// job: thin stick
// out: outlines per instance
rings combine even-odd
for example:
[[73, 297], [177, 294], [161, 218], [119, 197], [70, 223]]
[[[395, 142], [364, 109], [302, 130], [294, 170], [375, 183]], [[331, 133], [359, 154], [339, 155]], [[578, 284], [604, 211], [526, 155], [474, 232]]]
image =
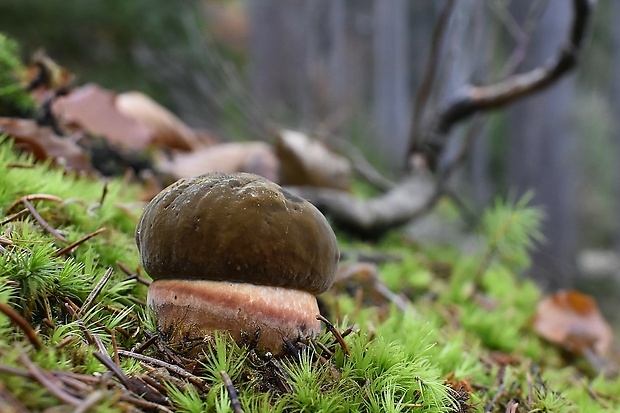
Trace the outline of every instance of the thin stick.
[[220, 376], [221, 376], [231, 400], [231, 404], [235, 413], [243, 413], [238, 396], [237, 392], [229, 376], [225, 370], [220, 370]]
[[5, 213], [7, 213], [24, 201], [43, 200], [55, 202], [62, 202], [62, 199], [56, 196], [48, 194], [31, 194], [22, 197], [10, 204], [6, 209]]
[[135, 359], [149, 363], [163, 367], [183, 377], [188, 379], [198, 385], [202, 386], [204, 383], [203, 379], [199, 378], [186, 370], [178, 366], [170, 364], [160, 360], [147, 356], [133, 352], [119, 349], [118, 351], [119, 355], [124, 356], [135, 358]]
[[331, 322], [321, 315], [320, 314], [316, 316], [317, 320], [319, 320], [325, 323], [326, 327], [334, 336], [340, 345], [347, 356], [349, 356], [350, 352], [342, 336], [339, 331], [335, 328]]
[[22, 329], [28, 339], [35, 348], [37, 350], [41, 350], [42, 346], [39, 340], [35, 331], [30, 325], [25, 318], [24, 318], [16, 311], [12, 307], [5, 303], [0, 302], [0, 312], [4, 313], [11, 321]]
[[152, 402], [160, 404], [167, 404], [168, 402], [167, 398], [161, 394], [155, 389], [150, 387], [145, 383], [139, 380], [127, 377], [119, 366], [115, 364], [108, 354], [104, 352], [93, 352], [93, 356], [94, 356], [111, 371], [128, 390]]
[[19, 357], [19, 361], [26, 366], [32, 377], [44, 387], [48, 389], [53, 395], [63, 402], [71, 405], [77, 407], [82, 404], [82, 400], [71, 395], [65, 391], [55, 383], [55, 381], [47, 377], [45, 373], [34, 364], [23, 352]]
[[72, 413], [86, 413], [90, 408], [94, 406], [103, 398], [104, 394], [100, 389], [89, 394], [82, 402]]
[[128, 279], [132, 279], [134, 278], [139, 282], [145, 285], [149, 286], [152, 282], [133, 271], [125, 264], [119, 261], [116, 261], [116, 263], [122, 271], [126, 273], [129, 276]]
[[78, 314], [82, 316], [89, 310], [91, 305], [110, 279], [113, 273], [113, 268], [109, 267], [103, 276], [93, 289], [84, 302]]
[[58, 342], [55, 346], [56, 349], [60, 349], [71, 343], [74, 339], [74, 337], [70, 335], [68, 336], [67, 336]]
[[81, 244], [97, 235], [106, 230], [106, 228], [101, 228], [96, 231], [80, 239], [65, 247], [58, 251], [54, 254], [54, 257], [58, 257], [63, 255], [69, 252]]
[[28, 208], [24, 208], [18, 212], [8, 217], [2, 221], [0, 221], [0, 226], [13, 221], [24, 215], [28, 212]]
[[149, 338], [149, 339], [134, 350], [134, 353], [140, 354], [157, 340], [159, 336], [158, 335], [154, 335]]
[[66, 243], [68, 242], [66, 238], [50, 225], [38, 212], [35, 208], [28, 200], [24, 199], [22, 202], [30, 212], [33, 217], [38, 221], [45, 230], [54, 236], [54, 237], [63, 242]]
[[7, 404], [10, 406], [6, 411], [9, 411], [15, 413], [28, 413], [31, 411], [6, 388], [3, 382], [0, 382], [0, 403]]

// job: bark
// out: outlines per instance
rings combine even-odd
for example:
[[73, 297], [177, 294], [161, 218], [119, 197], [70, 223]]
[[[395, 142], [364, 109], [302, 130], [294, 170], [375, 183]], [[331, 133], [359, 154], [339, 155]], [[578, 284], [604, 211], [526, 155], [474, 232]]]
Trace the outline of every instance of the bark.
[[[539, 246], [534, 253], [534, 277], [548, 288], [570, 287], [575, 274], [577, 249], [576, 184], [578, 180], [576, 164], [576, 137], [571, 117], [575, 95], [575, 76], [568, 76], [544, 93], [519, 102], [512, 111], [512, 134], [509, 164], [511, 184], [521, 191], [533, 190], [535, 195], [532, 202], [541, 206], [547, 212], [542, 229], [547, 241]], [[541, 19], [536, 40], [530, 47], [529, 58], [524, 62], [531, 65], [543, 61], [557, 49], [557, 38], [567, 31], [570, 14], [565, 5], [565, 0], [551, 0]], [[560, 58], [551, 68], [573, 67], [575, 63], [574, 49], [565, 45]], [[548, 78], [555, 78], [558, 69], [550, 69]], [[535, 73], [542, 70], [538, 68], [527, 73]], [[542, 81], [531, 81], [536, 84]]]
[[376, 120], [378, 133], [382, 138], [382, 144], [379, 150], [385, 153], [388, 159], [401, 159], [401, 149], [405, 146], [407, 137], [409, 102], [407, 56], [407, 0], [376, 0], [374, 12], [375, 16], [374, 49], [374, 84]]

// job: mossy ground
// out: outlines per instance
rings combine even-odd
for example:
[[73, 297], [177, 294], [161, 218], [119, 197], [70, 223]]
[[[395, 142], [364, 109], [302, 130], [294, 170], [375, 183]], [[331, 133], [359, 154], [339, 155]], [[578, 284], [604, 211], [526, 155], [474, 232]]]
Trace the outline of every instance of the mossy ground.
[[[15, 153], [8, 139], [1, 140], [0, 151], [0, 303], [17, 311], [19, 319], [0, 314], [0, 411], [44, 411], [143, 411], [216, 412], [236, 411], [224, 379], [229, 376], [245, 412], [508, 412], [595, 412], [620, 410], [620, 380], [598, 376], [581, 358], [569, 356], [539, 339], [529, 325], [541, 293], [532, 283], [517, 276], [528, 264], [527, 252], [537, 234], [540, 214], [523, 201], [499, 203], [486, 214], [481, 226], [478, 252], [466, 255], [450, 247], [423, 247], [406, 244], [397, 233], [375, 246], [340, 237], [343, 251], [380, 251], [400, 258], [378, 264], [375, 273], [349, 277], [320, 298], [325, 315], [342, 332], [352, 327], [342, 346], [330, 331], [278, 359], [261, 356], [246, 347], [239, 347], [222, 335], [206, 340], [203, 356], [195, 363], [169, 349], [155, 330], [152, 317], [145, 305], [148, 275], [141, 273], [133, 233], [142, 206], [137, 201], [142, 188], [122, 181], [73, 176]], [[67, 251], [65, 247], [90, 235], [97, 234]], [[165, 368], [156, 360], [178, 366]], [[21, 199], [28, 197], [32, 210]]]

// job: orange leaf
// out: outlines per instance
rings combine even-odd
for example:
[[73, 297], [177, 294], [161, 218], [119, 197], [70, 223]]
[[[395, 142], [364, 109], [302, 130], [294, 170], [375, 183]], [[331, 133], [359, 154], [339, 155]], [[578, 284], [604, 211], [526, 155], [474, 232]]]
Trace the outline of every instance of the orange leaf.
[[612, 330], [602, 316], [593, 298], [589, 296], [576, 291], [561, 291], [546, 297], [539, 303], [534, 323], [534, 328], [539, 335], [551, 342], [559, 345], [572, 352], [579, 354], [589, 351], [601, 355], [609, 351], [612, 340]]

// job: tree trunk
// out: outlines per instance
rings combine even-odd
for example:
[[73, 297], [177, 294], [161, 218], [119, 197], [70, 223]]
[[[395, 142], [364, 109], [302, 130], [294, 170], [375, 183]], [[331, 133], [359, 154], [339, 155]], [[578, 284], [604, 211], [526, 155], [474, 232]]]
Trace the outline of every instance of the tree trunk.
[[[575, 95], [575, 75], [568, 75], [553, 87], [536, 96], [524, 99], [511, 110], [511, 139], [509, 156], [510, 184], [522, 192], [531, 190], [535, 192], [534, 203], [544, 208], [547, 214], [542, 229], [547, 241], [534, 252], [534, 263], [532, 274], [543, 286], [552, 289], [571, 286], [576, 273], [577, 234], [578, 234], [575, 205], [576, 183], [578, 179], [578, 169], [576, 165], [576, 138], [571, 117]], [[572, 16], [565, 0], [551, 0], [539, 23], [535, 38], [530, 47], [525, 69], [538, 65], [556, 54], [559, 47], [558, 40], [565, 39]]]
[[389, 165], [398, 167], [402, 157], [403, 150], [406, 146], [407, 133], [409, 128], [410, 98], [411, 91], [408, 86], [408, 78], [407, 55], [408, 39], [407, 22], [407, 0], [375, 0], [374, 67], [374, 90], [375, 116], [380, 144], [377, 148], [391, 161]]

